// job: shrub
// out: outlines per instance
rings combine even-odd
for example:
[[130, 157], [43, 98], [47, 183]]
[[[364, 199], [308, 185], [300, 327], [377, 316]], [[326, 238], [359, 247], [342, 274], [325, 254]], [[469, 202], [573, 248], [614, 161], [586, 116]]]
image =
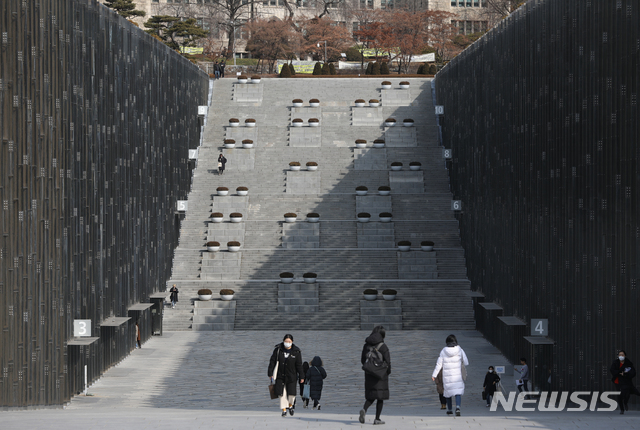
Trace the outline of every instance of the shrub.
[[295, 68], [292, 63], [289, 63], [288, 67], [290, 71], [291, 76], [295, 76], [296, 75]]
[[318, 166], [318, 163], [316, 162], [308, 162], [307, 161], [306, 166]]
[[229, 289], [221, 289], [219, 293], [221, 295], [233, 295], [236, 293], [233, 290]]
[[212, 293], [212, 291], [208, 289], [201, 289], [196, 293], [199, 295], [211, 295]]
[[362, 53], [355, 47], [350, 47], [345, 51], [347, 61], [361, 61], [362, 59]]
[[303, 123], [304, 121], [300, 118], [296, 118], [291, 122], [296, 123]]
[[253, 80], [256, 80], [261, 79], [261, 76], [257, 75], [255, 75], [251, 76], [252, 81]]
[[215, 212], [210, 215], [209, 214], [209, 218], [222, 218], [224, 215], [223, 216], [221, 212]]
[[228, 191], [228, 188], [226, 187], [219, 187], [215, 190], [220, 191]]
[[401, 166], [404, 164], [400, 162], [393, 162], [392, 161], [391, 166]]
[[384, 121], [387, 122], [396, 122], [396, 119], [392, 118], [388, 118]]
[[309, 213], [308, 212], [307, 217], [314, 218], [319, 218], [320, 215], [317, 213]]
[[401, 83], [400, 81], [400, 85], [410, 85], [410, 82], [406, 81], [402, 81]]
[[319, 123], [319, 119], [315, 118], [311, 118], [307, 121], [310, 123]]
[[241, 218], [244, 216], [240, 213], [236, 212], [230, 214], [230, 217], [235, 218]]
[[421, 166], [421, 163], [419, 162], [417, 162], [413, 161], [415, 162], [410, 162], [409, 165], [412, 166]]
[[244, 144], [252, 144], [253, 142], [253, 140], [247, 139], [246, 139], [241, 142]]
[[382, 85], [391, 85], [393, 84], [389, 81], [384, 81], [383, 80]]
[[225, 139], [224, 142], [224, 144], [234, 144], [236, 143], [234, 139]]
[[356, 189], [358, 191], [368, 191], [368, 188], [365, 186], [357, 186]]
[[284, 216], [286, 218], [293, 217], [297, 217], [297, 214], [293, 213], [285, 213]]
[[300, 166], [300, 163], [295, 161], [291, 162], [288, 164], [291, 166]]
[[375, 99], [371, 99], [370, 98], [369, 103], [379, 103], [379, 100]]
[[229, 119], [229, 122], [232, 123], [238, 123], [240, 122], [239, 119], [235, 118], [233, 118]]
[[227, 246], [241, 246], [240, 242], [234, 241], [229, 241], [231, 242], [227, 242]]
[[248, 188], [243, 186], [239, 186], [241, 187], [237, 187], [236, 190], [239, 191], [248, 191]]
[[390, 73], [389, 70], [388, 63], [386, 62], [382, 62], [380, 66], [380, 74], [383, 75], [387, 75]]
[[296, 99], [292, 100], [292, 103], [303, 103], [303, 100], [301, 99]]
[[281, 278], [293, 278], [294, 276], [294, 274], [290, 272], [283, 272], [278, 276]]
[[310, 98], [309, 103], [319, 103], [319, 100], [315, 98], [311, 99]]
[[216, 241], [210, 241], [206, 243], [206, 246], [209, 247], [220, 246], [220, 243]]
[[380, 63], [376, 62], [374, 62], [372, 68], [371, 74], [374, 75], [379, 75], [381, 74], [380, 69]]
[[434, 246], [434, 242], [430, 241], [422, 241], [421, 244], [421, 246]]
[[246, 75], [242, 74], [243, 75], [239, 75], [238, 78], [239, 79], [248, 79], [248, 77]]
[[432, 75], [436, 75], [437, 73], [437, 66], [435, 64], [431, 64], [429, 67], [429, 74]]
[[358, 213], [357, 216], [359, 218], [369, 218], [372, 216], [368, 213], [362, 212], [363, 213]]
[[291, 73], [290, 69], [287, 64], [283, 64], [282, 69], [281, 67], [280, 75], [278, 75], [282, 78], [289, 78], [291, 77]]
[[310, 272], [303, 274], [303, 278], [317, 278], [317, 274]]
[[314, 64], [314, 69], [312, 74], [315, 75], [321, 75], [322, 73], [322, 63], [318, 62], [316, 62], [315, 66]]
[[393, 289], [385, 289], [387, 290], [383, 290], [382, 294], [385, 295], [396, 295], [397, 293], [397, 291]]
[[322, 66], [321, 73], [321, 75], [330, 75], [330, 69], [328, 63], [324, 63]]
[[411, 242], [409, 241], [399, 241], [398, 244], [398, 246], [411, 246]]
[[377, 190], [382, 191], [391, 191], [390, 187], [388, 186], [381, 186], [377, 188], [379, 189]]
[[403, 120], [403, 122], [412, 123], [414, 122], [414, 120], [409, 118], [407, 118]]
[[373, 67], [373, 63], [371, 62], [370, 61], [367, 65], [367, 67], [365, 73], [367, 75], [369, 75], [373, 74], [371, 72]]
[[425, 75], [425, 64], [421, 64], [418, 68], [416, 73], [421, 75]]
[[384, 212], [379, 214], [379, 217], [383, 218], [384, 217], [392, 217], [392, 214], [390, 213]]
[[375, 143], [385, 143], [385, 140], [383, 139], [376, 139], [372, 142]]
[[375, 289], [365, 289], [363, 292], [363, 294], [368, 295], [377, 295], [378, 293], [379, 292]]
[[367, 141], [363, 139], [357, 139], [356, 138], [355, 143], [365, 143], [366, 145]]
[[335, 67], [333, 63], [330, 63], [329, 65], [329, 69], [330, 75], [336, 75], [337, 73]]
[[367, 102], [363, 99], [359, 99], [355, 100], [355, 103], [365, 103]]
[[250, 119], [246, 119], [245, 122], [246, 123], [255, 123], [256, 121], [255, 119], [249, 118]]

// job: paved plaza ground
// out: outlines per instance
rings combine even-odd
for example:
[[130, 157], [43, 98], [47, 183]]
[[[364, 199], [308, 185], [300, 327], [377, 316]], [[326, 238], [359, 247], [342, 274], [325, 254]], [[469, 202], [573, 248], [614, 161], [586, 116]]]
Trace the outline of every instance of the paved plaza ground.
[[[294, 417], [280, 418], [277, 401], [268, 399], [267, 364], [274, 345], [282, 339], [284, 333], [271, 331], [233, 332], [165, 332], [163, 336], [153, 338], [121, 363], [109, 371], [89, 389], [90, 396], [76, 396], [64, 410], [9, 411], [0, 414], [1, 429], [230, 429], [347, 429], [367, 427], [372, 424], [374, 408], [370, 409], [365, 425], [358, 423], [358, 414], [363, 402], [363, 375], [359, 361], [363, 340], [369, 334], [361, 331], [290, 331], [307, 361], [315, 355], [322, 356], [328, 375], [323, 389], [321, 411], [297, 407]], [[400, 331], [388, 333], [386, 340], [391, 352], [392, 372], [390, 377], [391, 399], [385, 403], [383, 414], [386, 429], [626, 429], [640, 428], [640, 413], [632, 411], [621, 417], [618, 412], [565, 412], [549, 413], [489, 412], [481, 398], [481, 388], [487, 366], [507, 364], [505, 358], [476, 331], [455, 332], [470, 361], [466, 391], [462, 403], [462, 417], [447, 417], [439, 408], [438, 396], [430, 376], [448, 331]], [[504, 377], [505, 384], [511, 384], [513, 377]]]

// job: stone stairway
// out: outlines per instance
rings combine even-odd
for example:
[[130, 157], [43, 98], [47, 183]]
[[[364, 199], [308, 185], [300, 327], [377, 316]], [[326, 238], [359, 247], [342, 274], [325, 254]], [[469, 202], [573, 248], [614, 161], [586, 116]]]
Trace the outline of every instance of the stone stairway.
[[[194, 175], [188, 210], [182, 222], [169, 285], [176, 283], [180, 289], [179, 306], [165, 311], [165, 330], [289, 329], [368, 329], [379, 322], [391, 329], [469, 329], [474, 327], [472, 306], [465, 293], [469, 290], [463, 249], [460, 244], [458, 223], [452, 212], [448, 175], [438, 142], [429, 79], [410, 79], [411, 89], [402, 91], [393, 77], [394, 88], [382, 91], [375, 79], [263, 79], [260, 84], [237, 84], [235, 79], [216, 80]], [[397, 301], [362, 302], [362, 290], [369, 288], [398, 290]], [[216, 300], [219, 289], [233, 289], [236, 293], [232, 302], [200, 302], [196, 295], [199, 288], [210, 288]], [[355, 108], [353, 101], [357, 98], [382, 100], [379, 108]], [[293, 272], [297, 279], [292, 285], [279, 283], [280, 272]], [[317, 284], [302, 284], [301, 275], [307, 272], [318, 273]], [[221, 152], [228, 160], [224, 175], [218, 175], [217, 158]], [[420, 241], [435, 241], [435, 252], [420, 251]], [[227, 252], [226, 243], [233, 240], [242, 243], [240, 252]], [[221, 251], [206, 252], [206, 241], [220, 241]], [[401, 240], [411, 241], [411, 252], [399, 252], [396, 245]], [[361, 223], [355, 218], [359, 212], [371, 213], [371, 222]], [[224, 213], [222, 223], [208, 222], [212, 212]], [[230, 223], [229, 213], [242, 212], [242, 223]], [[320, 213], [319, 223], [306, 222], [307, 213]], [[368, 186], [367, 196], [355, 196], [356, 186]], [[378, 196], [379, 186], [391, 186], [391, 195]], [[284, 213], [297, 213], [296, 222], [284, 223]], [[248, 196], [236, 196], [235, 188], [242, 186], [249, 188]], [[235, 139], [237, 148], [224, 149], [223, 140]], [[303, 165], [301, 171], [291, 171], [288, 164], [294, 160]], [[380, 222], [380, 212], [392, 213], [392, 222]], [[293, 98], [305, 99], [305, 107], [292, 108]], [[310, 160], [319, 164], [318, 171], [307, 171], [305, 166]], [[396, 118], [398, 126], [384, 127], [384, 118]], [[247, 149], [241, 147], [242, 139], [252, 139], [255, 147]], [[223, 186], [230, 190], [228, 196], [217, 196], [216, 188]], [[372, 148], [374, 139], [385, 139], [385, 148]], [[355, 148], [355, 139], [367, 140], [367, 148]], [[320, 107], [308, 107], [310, 98], [320, 98]], [[402, 119], [413, 118], [415, 127], [403, 127]], [[309, 118], [319, 118], [319, 127], [308, 127]], [[294, 118], [304, 119], [304, 127], [292, 127]], [[229, 118], [240, 119], [240, 127], [229, 127]], [[243, 126], [247, 118], [256, 119], [256, 127]], [[401, 171], [391, 171], [392, 162], [403, 163]], [[409, 170], [411, 162], [420, 162], [420, 170]]]

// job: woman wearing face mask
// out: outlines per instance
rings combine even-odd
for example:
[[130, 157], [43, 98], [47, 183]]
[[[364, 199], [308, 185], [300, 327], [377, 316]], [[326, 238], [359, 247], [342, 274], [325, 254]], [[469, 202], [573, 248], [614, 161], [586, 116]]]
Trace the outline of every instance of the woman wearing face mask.
[[490, 407], [493, 396], [497, 388], [497, 385], [500, 380], [499, 376], [496, 374], [493, 366], [489, 366], [483, 385], [483, 390], [485, 394], [487, 403], [486, 406]]
[[636, 371], [632, 362], [626, 357], [626, 353], [624, 350], [620, 350], [618, 354], [618, 359], [613, 362], [610, 369], [611, 374], [613, 375], [612, 380], [620, 391], [620, 395], [618, 397], [618, 402], [620, 409], [620, 414], [624, 414], [625, 409], [628, 410], [628, 403], [631, 393], [638, 395], [640, 394], [633, 384], [632, 380], [636, 375]]
[[282, 411], [282, 417], [287, 417], [287, 410], [291, 415], [294, 415], [296, 392], [296, 386], [298, 382], [304, 383], [304, 376], [302, 364], [302, 355], [300, 349], [293, 344], [293, 336], [289, 334], [285, 334], [283, 342], [276, 346], [271, 357], [268, 369], [268, 375], [273, 383], [275, 383], [275, 391], [280, 400], [280, 407]]

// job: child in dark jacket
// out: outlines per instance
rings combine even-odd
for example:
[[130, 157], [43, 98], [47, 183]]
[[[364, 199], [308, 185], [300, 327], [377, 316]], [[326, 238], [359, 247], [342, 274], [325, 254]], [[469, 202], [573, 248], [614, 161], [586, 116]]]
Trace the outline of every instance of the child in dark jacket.
[[323, 380], [328, 376], [322, 365], [322, 361], [319, 356], [315, 356], [311, 362], [311, 365], [305, 376], [305, 382], [309, 380], [310, 386], [310, 397], [314, 402], [313, 409], [317, 409], [320, 410], [320, 405], [319, 403], [321, 396], [323, 385]]

